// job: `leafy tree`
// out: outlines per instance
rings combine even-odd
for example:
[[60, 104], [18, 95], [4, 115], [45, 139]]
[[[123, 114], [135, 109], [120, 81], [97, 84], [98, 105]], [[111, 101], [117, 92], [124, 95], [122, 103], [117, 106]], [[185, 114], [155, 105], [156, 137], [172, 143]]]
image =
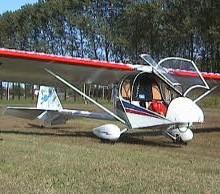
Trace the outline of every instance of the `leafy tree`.
[[218, 0], [145, 0], [137, 0], [133, 1], [121, 0], [52, 0], [39, 0], [37, 4], [23, 6], [21, 9], [13, 12], [6, 12], [0, 16], [0, 47], [35, 51], [49, 53], [74, 56], [125, 62], [139, 62], [139, 54], [146, 52], [151, 54], [157, 59], [168, 56], [178, 56], [190, 58], [194, 60], [200, 56], [202, 59], [202, 69], [209, 71], [220, 71], [220, 4]]

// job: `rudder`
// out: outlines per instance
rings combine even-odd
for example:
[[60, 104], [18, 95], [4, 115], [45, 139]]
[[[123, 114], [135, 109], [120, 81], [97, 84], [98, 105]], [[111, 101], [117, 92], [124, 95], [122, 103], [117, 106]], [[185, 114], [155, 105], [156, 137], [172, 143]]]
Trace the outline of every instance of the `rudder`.
[[38, 93], [37, 109], [52, 110], [61, 110], [63, 109], [59, 99], [55, 90], [53, 87], [41, 86], [40, 85], [39, 95]]

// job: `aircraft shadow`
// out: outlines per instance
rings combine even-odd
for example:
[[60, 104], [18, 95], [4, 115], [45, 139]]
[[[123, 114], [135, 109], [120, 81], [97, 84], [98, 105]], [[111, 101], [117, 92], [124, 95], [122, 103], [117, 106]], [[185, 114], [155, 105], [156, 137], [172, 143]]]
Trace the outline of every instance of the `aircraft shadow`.
[[209, 128], [198, 128], [192, 129], [193, 133], [209, 133], [216, 132], [220, 132], [220, 128], [218, 127], [211, 127]]
[[[132, 133], [130, 134], [123, 134], [118, 141], [118, 142], [127, 144], [142, 145], [150, 146], [161, 147], [178, 148], [182, 147], [181, 146], [180, 144], [175, 144], [171, 141], [167, 139], [167, 141], [161, 140], [153, 140], [145, 139], [144, 137], [146, 136], [142, 136], [143, 138], [140, 138], [140, 135], [137, 136]], [[153, 134], [149, 133], [149, 136], [147, 134], [147, 138], [148, 137], [157, 136], [155, 134], [151, 135]], [[160, 135], [161, 137], [161, 134]]]
[[[97, 140], [97, 137], [91, 132], [93, 131], [68, 131], [64, 129], [57, 129], [51, 132], [33, 131], [29, 131], [9, 130], [0, 130], [0, 134], [11, 134], [24, 135], [28, 135], [33, 136], [31, 135], [41, 136], [45, 136], [64, 137], [83, 137], [95, 139]], [[120, 143], [137, 145], [156, 146], [165, 147], [169, 147], [176, 148], [181, 146], [179, 145], [173, 144], [171, 141], [167, 140], [168, 141], [152, 140], [153, 141], [149, 140], [143, 139], [139, 137], [135, 136], [131, 133], [132, 134], [123, 134], [118, 141], [114, 142], [117, 144], [117, 142]], [[100, 142], [105, 143], [113, 143], [109, 141], [104, 141], [100, 140]], [[151, 135], [153, 136], [149, 131], [148, 134], [150, 137]]]
[[26, 131], [10, 130], [0, 130], [0, 135], [1, 133], [4, 134], [13, 134], [24, 135], [28, 135], [32, 136], [30, 135], [43, 136], [47, 136], [64, 137], [84, 137], [95, 138], [95, 137], [92, 132], [84, 131], [77, 131], [71, 132], [63, 130], [57, 130], [53, 132], [40, 132]]
[[[139, 132], [127, 133], [123, 134], [117, 142], [127, 144], [139, 145], [154, 146], [166, 147], [175, 148], [181, 147], [181, 145], [175, 144], [174, 145], [172, 141], [166, 140], [168, 141], [154, 140], [156, 139], [150, 140], [143, 137], [148, 137], [161, 136], [163, 132], [159, 131], [145, 131], [143, 132]], [[10, 130], [0, 130], [0, 134], [9, 134], [28, 135], [44, 136], [65, 137], [84, 137], [88, 138], [97, 139], [97, 137], [91, 132], [93, 131], [68, 131], [68, 129], [72, 129], [69, 127], [62, 127], [62, 129], [57, 128], [53, 128], [53, 131], [49, 132], [35, 131], [30, 131]], [[214, 128], [196, 128], [191, 131], [196, 134], [203, 133], [220, 132], [220, 128], [216, 127], [212, 127]], [[0, 141], [4, 140], [1, 136]], [[104, 141], [104, 143], [109, 143], [108, 141]]]

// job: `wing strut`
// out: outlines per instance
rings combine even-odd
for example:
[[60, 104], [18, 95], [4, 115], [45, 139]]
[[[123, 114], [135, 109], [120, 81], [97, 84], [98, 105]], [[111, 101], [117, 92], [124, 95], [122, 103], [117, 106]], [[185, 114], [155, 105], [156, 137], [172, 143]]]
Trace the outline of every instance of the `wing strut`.
[[217, 88], [220, 86], [216, 86], [206, 92], [196, 99], [193, 101], [196, 103], [205, 97], [212, 92]]
[[114, 113], [103, 106], [91, 98], [81, 91], [76, 87], [71, 84], [58, 75], [49, 70], [45, 68], [46, 71], [54, 77], [60, 81], [64, 84], [71, 88], [72, 89], [76, 92], [84, 97], [91, 102], [97, 106], [101, 109], [103, 110], [112, 116], [117, 120], [124, 124], [126, 124], [126, 122], [122, 119], [119, 117]]

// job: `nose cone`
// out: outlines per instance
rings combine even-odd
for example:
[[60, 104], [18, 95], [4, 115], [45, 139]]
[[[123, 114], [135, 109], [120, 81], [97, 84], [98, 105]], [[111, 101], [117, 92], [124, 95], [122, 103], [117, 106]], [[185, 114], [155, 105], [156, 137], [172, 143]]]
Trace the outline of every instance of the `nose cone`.
[[174, 122], [184, 122], [188, 123], [199, 122], [199, 123], [204, 122], [204, 116], [203, 112], [199, 106], [190, 99], [185, 97], [181, 97], [174, 99], [170, 104], [168, 108], [168, 109], [166, 118]]

